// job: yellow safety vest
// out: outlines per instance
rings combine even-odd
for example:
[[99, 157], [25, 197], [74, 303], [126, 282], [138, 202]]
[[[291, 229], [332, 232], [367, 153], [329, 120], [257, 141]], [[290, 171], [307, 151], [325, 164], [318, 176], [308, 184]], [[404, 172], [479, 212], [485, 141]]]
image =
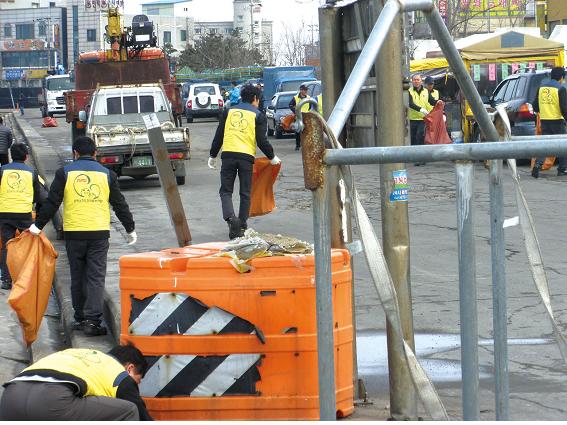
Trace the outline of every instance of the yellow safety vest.
[[66, 182], [64, 192], [64, 208], [63, 227], [64, 231], [104, 231], [110, 230], [109, 181], [108, 170], [94, 161], [84, 161], [78, 160], [66, 168]]
[[[435, 90], [435, 89], [430, 92], [431, 95], [436, 101], [439, 100], [439, 94], [438, 90]], [[435, 107], [428, 102], [426, 108], [429, 111], [427, 112], [431, 112], [434, 108]]]
[[[300, 98], [299, 95], [294, 96], [296, 103], [296, 111], [297, 109], [297, 105], [302, 101], [311, 97], [307, 95], [305, 98]], [[307, 112], [310, 110], [311, 105], [310, 103], [306, 103], [301, 107], [301, 111], [302, 113]]]
[[247, 109], [235, 108], [229, 110], [225, 124], [223, 143], [223, 152], [233, 152], [247, 154], [256, 157], [256, 119], [257, 113]]
[[[409, 93], [412, 98], [414, 103], [421, 108], [425, 109], [429, 111], [433, 108], [429, 109], [431, 105], [428, 103], [429, 93], [427, 89], [423, 87], [420, 93], [417, 92], [414, 87], [409, 88]], [[415, 120], [422, 121], [424, 117], [424, 114], [411, 108], [409, 108], [408, 116], [409, 120]]]
[[2, 178], [0, 184], [0, 213], [12, 213], [23, 214], [32, 212], [34, 194], [33, 183], [33, 172], [31, 168], [22, 163], [12, 163], [2, 167]]
[[320, 115], [323, 115], [323, 98], [322, 94], [319, 94], [317, 97], [318, 109], [318, 113], [319, 111]]
[[561, 86], [559, 83], [556, 84], [552, 81], [541, 86], [538, 92], [538, 100], [541, 120], [560, 120], [564, 119], [560, 108], [559, 97], [559, 90]]
[[[31, 376], [33, 370], [42, 370], [41, 376], [45, 376], [45, 370], [52, 370], [61, 374], [71, 375], [77, 379], [74, 383], [83, 387], [78, 392], [83, 396], [97, 396], [116, 397], [118, 386], [128, 375], [124, 367], [114, 358], [97, 350], [89, 349], [68, 349], [63, 351], [57, 352], [41, 359], [32, 365], [22, 371], [21, 375]], [[53, 377], [57, 379], [65, 379], [56, 373]]]

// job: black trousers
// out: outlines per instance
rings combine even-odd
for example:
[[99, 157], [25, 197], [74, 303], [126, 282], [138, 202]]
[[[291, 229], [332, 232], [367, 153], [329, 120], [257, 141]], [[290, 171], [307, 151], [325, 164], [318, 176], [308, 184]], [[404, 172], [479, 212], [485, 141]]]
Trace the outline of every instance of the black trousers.
[[221, 168], [221, 186], [219, 192], [221, 200], [223, 217], [226, 220], [235, 215], [233, 205], [232, 198], [234, 187], [234, 183], [238, 174], [240, 189], [239, 193], [240, 199], [239, 213], [238, 216], [241, 221], [243, 227], [246, 227], [246, 223], [249, 215], [250, 205], [250, 198], [253, 170], [253, 163], [247, 160], [230, 158], [223, 158]]
[[74, 393], [74, 389], [71, 385], [59, 383], [51, 383], [18, 381], [8, 385], [3, 394], [0, 403], [0, 420], [7, 421], [108, 421], [126, 420], [133, 421], [139, 420], [139, 414], [136, 405], [129, 401], [110, 397], [96, 396], [79, 397]]
[[0, 260], [1, 280], [4, 282], [12, 282], [12, 281], [7, 265], [7, 250], [6, 245], [9, 240], [15, 237], [16, 230], [22, 231], [30, 227], [33, 222], [27, 221], [3, 219], [0, 224], [0, 232], [2, 243], [1, 255]]
[[3, 153], [1, 154], [0, 155], [0, 165], [5, 165], [9, 163], [9, 157], [8, 153]]
[[[542, 135], [550, 135], [567, 134], [567, 129], [565, 121], [559, 120], [548, 121], [542, 119], [541, 124]], [[557, 157], [558, 169], [563, 171], [566, 167], [566, 157]], [[541, 157], [536, 159], [536, 166], [541, 168], [545, 160], [545, 157]]]
[[76, 321], [91, 320], [100, 325], [103, 314], [103, 300], [109, 243], [109, 239], [76, 240], [68, 239], [66, 242], [66, 250], [70, 266], [71, 280], [71, 289], [72, 303], [74, 310], [74, 316]]
[[423, 145], [425, 136], [425, 123], [421, 120], [410, 120], [410, 128], [411, 144], [412, 146], [417, 145]]
[[301, 133], [297, 132], [295, 134], [296, 147], [299, 148], [301, 143]]

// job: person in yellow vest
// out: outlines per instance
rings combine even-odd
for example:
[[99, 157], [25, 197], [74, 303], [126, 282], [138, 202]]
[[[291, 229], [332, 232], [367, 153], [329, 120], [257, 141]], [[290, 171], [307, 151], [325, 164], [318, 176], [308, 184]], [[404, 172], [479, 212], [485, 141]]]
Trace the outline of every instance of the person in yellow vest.
[[[263, 152], [273, 165], [277, 165], [282, 161], [275, 155], [273, 148], [267, 138], [267, 120], [265, 114], [258, 110], [259, 104], [262, 94], [259, 88], [251, 84], [246, 84], [241, 91], [241, 103], [224, 111], [218, 126], [212, 143], [208, 165], [211, 169], [215, 169], [217, 156], [222, 147], [221, 181], [220, 194], [223, 218], [228, 223], [230, 240], [243, 235], [247, 228], [250, 206], [250, 199], [253, 169], [257, 147]], [[237, 173], [239, 178], [240, 192], [240, 204], [238, 218], [235, 214], [232, 199], [234, 184]]]
[[[566, 123], [567, 115], [567, 90], [563, 85], [565, 78], [565, 70], [561, 67], [556, 67], [551, 70], [551, 79], [547, 82], [542, 83], [532, 104], [535, 113], [539, 113], [541, 124], [541, 129], [542, 135], [555, 135], [567, 133]], [[558, 165], [557, 176], [567, 175], [566, 160], [564, 157], [557, 157]], [[532, 170], [532, 177], [538, 178], [546, 157], [541, 157], [536, 160], [534, 168]]]
[[[436, 102], [439, 100], [440, 96], [439, 91], [434, 88], [434, 79], [429, 76], [424, 79], [424, 85], [434, 101]], [[428, 102], [428, 107], [426, 108], [430, 112], [433, 108], [436, 105], [430, 105], [432, 104]]]
[[142, 353], [132, 345], [120, 345], [113, 348], [108, 354], [92, 349], [69, 349], [54, 353], [41, 359], [24, 370], [14, 378], [4, 384], [5, 389], [0, 402], [0, 421], [104, 421], [127, 420], [152, 420], [140, 395], [138, 385], [148, 369], [148, 364]]
[[6, 245], [9, 240], [14, 238], [17, 230], [22, 231], [28, 228], [32, 223], [32, 212], [34, 203], [37, 209], [45, 197], [45, 191], [37, 171], [25, 163], [28, 158], [28, 147], [22, 143], [16, 143], [11, 146], [10, 151], [13, 162], [2, 166], [0, 170], [0, 209], [1, 239], [2, 243], [0, 265], [2, 283], [0, 288], [8, 290], [12, 288], [12, 280], [7, 265], [7, 250]]
[[[425, 124], [423, 119], [433, 108], [436, 103], [436, 101], [428, 90], [422, 85], [422, 78], [420, 74], [415, 74], [412, 78], [412, 86], [409, 90], [409, 106], [408, 117], [410, 121], [410, 127], [411, 145], [424, 145], [425, 129]], [[416, 163], [416, 167], [425, 163]]]
[[[311, 97], [307, 94], [308, 92], [308, 88], [305, 84], [300, 85], [299, 93], [293, 97], [289, 104], [289, 107], [293, 113], [296, 113], [296, 106], [304, 99], [308, 99]], [[296, 131], [296, 143], [295, 150], [298, 151], [300, 150], [300, 137], [301, 133]], [[307, 103], [302, 106], [301, 111], [304, 112], [308, 112], [312, 107], [311, 103]]]
[[63, 228], [67, 255], [70, 267], [72, 302], [75, 320], [72, 324], [73, 330], [82, 330], [88, 336], [106, 335], [107, 329], [101, 324], [103, 312], [103, 299], [110, 231], [110, 205], [126, 230], [129, 244], [134, 244], [137, 239], [134, 221], [128, 205], [120, 190], [116, 173], [96, 162], [96, 146], [93, 140], [87, 136], [77, 137], [73, 144], [74, 161], [56, 171], [47, 199], [39, 210], [35, 222], [29, 229], [32, 234], [38, 235], [46, 224], [55, 214], [62, 202], [64, 207], [63, 216]]

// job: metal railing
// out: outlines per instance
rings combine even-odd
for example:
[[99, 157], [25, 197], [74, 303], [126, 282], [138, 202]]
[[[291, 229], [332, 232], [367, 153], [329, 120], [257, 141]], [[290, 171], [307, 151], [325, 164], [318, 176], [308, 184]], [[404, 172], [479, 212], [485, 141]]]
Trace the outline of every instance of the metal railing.
[[[474, 168], [471, 160], [490, 160], [489, 185], [490, 192], [491, 244], [494, 311], [495, 406], [497, 420], [508, 420], [509, 379], [508, 374], [505, 259], [502, 172], [502, 159], [563, 155], [567, 155], [567, 140], [556, 137], [543, 137], [536, 144], [519, 137], [517, 141], [501, 143], [499, 135], [482, 101], [442, 19], [431, 0], [388, 0], [384, 7], [328, 120], [328, 128], [336, 138], [340, 135], [369, 73], [385, 41], [391, 26], [401, 12], [423, 10], [425, 16], [486, 139], [494, 142], [477, 144], [359, 148], [347, 149], [325, 149], [323, 129], [311, 124], [302, 134], [306, 188], [313, 190], [313, 217], [315, 248], [320, 420], [335, 420], [335, 392], [331, 274], [330, 222], [328, 201], [329, 189], [325, 179], [330, 167], [364, 164], [382, 164], [418, 162], [455, 161], [457, 199], [459, 281], [463, 416], [465, 420], [479, 420], [479, 380], [475, 248], [473, 228], [473, 190]], [[297, 107], [300, 129], [304, 129], [303, 120], [310, 121], [313, 113], [301, 114], [302, 101]]]

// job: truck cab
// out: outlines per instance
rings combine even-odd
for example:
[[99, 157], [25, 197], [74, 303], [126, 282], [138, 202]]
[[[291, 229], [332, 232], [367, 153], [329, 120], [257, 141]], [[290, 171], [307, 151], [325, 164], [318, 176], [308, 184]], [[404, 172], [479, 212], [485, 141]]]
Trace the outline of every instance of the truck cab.
[[185, 160], [189, 158], [189, 147], [190, 142], [188, 129], [177, 127], [169, 99], [160, 84], [139, 84], [137, 85], [123, 85], [101, 86], [94, 92], [88, 112], [83, 115], [86, 120], [85, 126], [86, 134], [94, 140], [97, 146], [98, 161], [118, 174], [140, 179], [157, 172], [143, 119], [144, 115], [155, 113], [160, 121], [172, 165], [178, 184], [185, 184]]
[[74, 89], [74, 85], [69, 74], [65, 74], [61, 75], [46, 76], [43, 81], [42, 96], [40, 100], [40, 107], [43, 117], [49, 116], [51, 117], [55, 114], [66, 114], [66, 103], [64, 95], [64, 92], [69, 91]]

